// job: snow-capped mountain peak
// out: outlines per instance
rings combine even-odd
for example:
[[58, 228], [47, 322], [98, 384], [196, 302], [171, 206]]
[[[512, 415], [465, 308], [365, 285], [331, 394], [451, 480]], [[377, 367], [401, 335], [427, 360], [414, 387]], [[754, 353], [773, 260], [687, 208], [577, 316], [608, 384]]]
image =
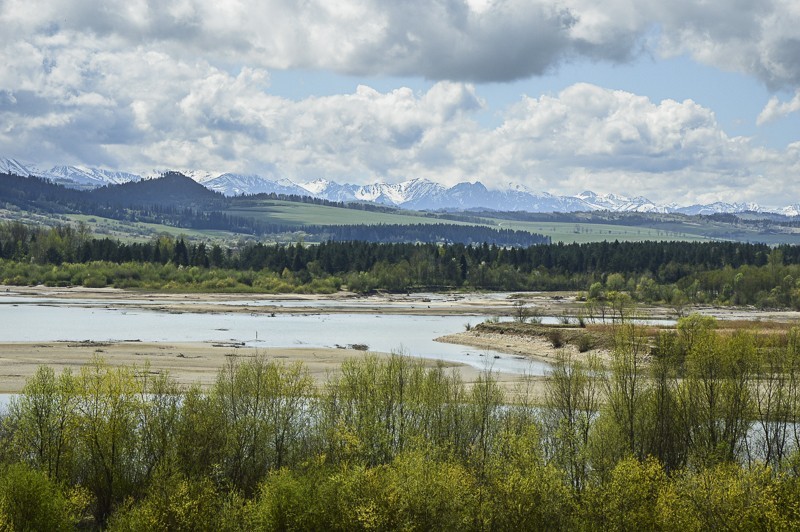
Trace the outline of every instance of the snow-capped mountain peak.
[[0, 172], [27, 177], [33, 175], [41, 175], [44, 173], [37, 167], [30, 163], [11, 158], [0, 158]]
[[309, 182], [299, 183], [299, 187], [300, 186], [315, 196], [321, 194], [331, 185], [331, 181], [323, 178], [319, 178]]
[[255, 174], [241, 174], [225, 173], [202, 183], [208, 188], [221, 193], [227, 196], [233, 196], [245, 194], [271, 193], [289, 195], [300, 195], [305, 196], [309, 195], [308, 191], [287, 179], [281, 178], [276, 180], [272, 180]]
[[[777, 209], [767, 209], [755, 203], [734, 203], [718, 202], [685, 206], [674, 204], [657, 204], [642, 196], [631, 197], [616, 193], [599, 194], [588, 189], [574, 196], [557, 196], [543, 191], [537, 192], [520, 183], [508, 183], [500, 187], [487, 187], [480, 181], [464, 182], [448, 187], [425, 178], [414, 178], [396, 183], [376, 182], [368, 185], [342, 184], [323, 178], [300, 184], [295, 183], [285, 177], [272, 174], [266, 177], [260, 175], [227, 173], [218, 175], [196, 170], [184, 170], [180, 172], [211, 189], [229, 196], [245, 194], [270, 193], [316, 197], [337, 202], [363, 201], [417, 210], [457, 210], [482, 209], [503, 211], [566, 212], [605, 210], [616, 212], [648, 212], [694, 214], [737, 213], [746, 211], [771, 212], [788, 216], [800, 216], [800, 202]], [[24, 176], [35, 175], [73, 188], [91, 188], [139, 180], [144, 177], [136, 174], [93, 167], [58, 165], [46, 170], [34, 164], [16, 159], [0, 157], [0, 172]], [[143, 178], [161, 177], [163, 171], [152, 171]]]
[[795, 204], [791, 205], [778, 209], [777, 208], [777, 213], [792, 217], [796, 216], [800, 216], [800, 203]]
[[582, 200], [593, 210], [606, 210], [616, 212], [668, 212], [667, 207], [657, 205], [646, 197], [640, 196], [630, 198], [626, 196], [612, 193], [604, 194], [598, 194], [592, 191], [587, 190], [575, 196], [575, 198]]

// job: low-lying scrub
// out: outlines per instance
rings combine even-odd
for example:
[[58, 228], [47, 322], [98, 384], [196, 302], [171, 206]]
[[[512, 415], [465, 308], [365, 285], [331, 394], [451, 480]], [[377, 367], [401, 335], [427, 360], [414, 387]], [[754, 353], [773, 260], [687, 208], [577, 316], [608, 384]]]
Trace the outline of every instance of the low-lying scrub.
[[[0, 421], [0, 528], [57, 530], [103, 528], [114, 530], [412, 530], [617, 530], [798, 529], [797, 501], [800, 497], [800, 448], [792, 430], [800, 424], [800, 330], [791, 330], [784, 345], [747, 331], [719, 332], [713, 319], [692, 315], [656, 337], [653, 351], [643, 329], [630, 321], [613, 328], [612, 360], [604, 366], [592, 356], [580, 357], [559, 349], [539, 406], [521, 390], [512, 404], [489, 371], [468, 384], [441, 366], [428, 367], [415, 357], [366, 355], [344, 361], [339, 375], [317, 388], [306, 367], [258, 357], [225, 363], [210, 391], [180, 386], [167, 375], [155, 375], [147, 368], [111, 367], [98, 360], [74, 373], [41, 367]], [[544, 329], [564, 334], [581, 329], [556, 326]]]

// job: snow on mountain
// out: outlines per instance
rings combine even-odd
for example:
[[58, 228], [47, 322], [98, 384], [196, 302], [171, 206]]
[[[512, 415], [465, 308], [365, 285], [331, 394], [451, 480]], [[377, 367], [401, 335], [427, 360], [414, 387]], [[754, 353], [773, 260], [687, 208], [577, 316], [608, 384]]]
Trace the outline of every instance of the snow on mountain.
[[737, 203], [716, 202], [709, 204], [697, 204], [685, 207], [680, 207], [671, 211], [689, 215], [706, 215], [726, 213], [739, 213], [747, 211], [758, 212], [766, 212], [761, 206], [755, 203]]
[[92, 188], [102, 186], [105, 184], [97, 179], [88, 172], [77, 167], [61, 165], [62, 166], [55, 166], [48, 170], [44, 176], [55, 181], [70, 182], [80, 185]]
[[575, 196], [575, 197], [583, 201], [589, 206], [591, 210], [606, 210], [614, 212], [639, 212], [664, 213], [669, 212], [668, 207], [658, 205], [646, 198], [641, 196], [630, 198], [626, 196], [615, 194], [597, 194], [591, 191], [585, 191]]
[[434, 210], [441, 209], [459, 210], [472, 209], [483, 209], [503, 211], [556, 212], [584, 211], [589, 209], [587, 205], [579, 199], [566, 196], [557, 196], [547, 193], [535, 193], [521, 185], [510, 185], [506, 188], [491, 190], [480, 182], [469, 183], [464, 182], [449, 188], [441, 187], [433, 191], [402, 204], [403, 208]]
[[140, 175], [126, 172], [107, 170], [108, 169], [88, 168], [87, 171], [97, 179], [106, 183], [107, 184], [123, 184], [123, 183], [140, 181], [142, 178]]
[[191, 178], [197, 182], [203, 184], [217, 177], [220, 174], [215, 174], [207, 171], [192, 169], [187, 169], [163, 168], [161, 169], [155, 168], [142, 175], [142, 179], [153, 179], [158, 178], [169, 172], [177, 172]]
[[[732, 203], [720, 202], [682, 206], [673, 203], [664, 205], [657, 204], [644, 197], [630, 197], [618, 194], [598, 194], [588, 190], [574, 196], [558, 196], [543, 192], [536, 192], [523, 185], [510, 183], [499, 188], [489, 189], [480, 182], [463, 182], [450, 187], [425, 179], [412, 179], [398, 183], [377, 182], [369, 185], [341, 184], [324, 179], [298, 184], [284, 178], [228, 173], [216, 176], [208, 172], [195, 170], [181, 170], [180, 172], [209, 188], [229, 196], [247, 194], [270, 193], [316, 197], [336, 202], [362, 201], [415, 210], [454, 210], [483, 209], [504, 211], [553, 212], [569, 212], [603, 210], [618, 212], [636, 212], [696, 214], [737, 213], [746, 211], [778, 213], [787, 216], [800, 216], [800, 203], [774, 209], [767, 209], [755, 203]], [[73, 188], [93, 188], [162, 176], [164, 171], [153, 170], [143, 177], [137, 174], [90, 167], [61, 165], [45, 170], [33, 164], [16, 159], [0, 157], [0, 172], [26, 176], [35, 175]]]
[[301, 183], [298, 184], [307, 191], [314, 196], [320, 196], [326, 193], [327, 190], [333, 185], [339, 185], [323, 178], [320, 178], [309, 182]]
[[400, 206], [407, 208], [414, 208], [409, 205], [422, 198], [425, 198], [439, 194], [446, 189], [443, 185], [424, 179], [413, 179], [394, 184], [382, 183], [376, 183], [359, 187], [354, 192], [355, 198], [362, 201], [368, 201], [387, 205]]
[[132, 181], [137, 181], [141, 180], [141, 176], [125, 172], [120, 172], [96, 168], [87, 167], [67, 166], [56, 166], [44, 172], [43, 177], [59, 182], [66, 183], [75, 183], [82, 186], [90, 188], [94, 188], [111, 184], [120, 184]]
[[363, 201], [398, 207], [411, 208], [408, 203], [439, 193], [446, 189], [443, 185], [424, 179], [413, 179], [393, 184], [378, 182], [366, 185], [341, 184], [324, 179], [317, 179], [300, 185], [311, 195], [331, 201], [344, 202]]
[[9, 158], [0, 158], [0, 171], [23, 176], [38, 176], [59, 184], [79, 188], [94, 188], [110, 184], [119, 184], [131, 181], [137, 181], [142, 178], [135, 174], [97, 168], [60, 165], [46, 170], [29, 163]]
[[25, 177], [28, 177], [32, 175], [39, 176], [44, 173], [37, 167], [31, 163], [23, 162], [17, 159], [9, 158], [0, 158], [0, 172], [4, 173], [17, 175]]
[[421, 179], [417, 178], [400, 183], [400, 191], [402, 198], [401, 204], [407, 204], [421, 198], [442, 193], [447, 188], [443, 185], [426, 179]]
[[246, 175], [240, 174], [226, 173], [201, 183], [209, 189], [222, 193], [227, 196], [235, 196], [245, 194], [271, 193], [289, 195], [297, 195], [308, 196], [309, 194], [307, 190], [287, 179], [271, 180], [261, 176], [253, 174]]
[[344, 185], [324, 179], [319, 179], [299, 185], [307, 190], [311, 196], [317, 197], [335, 202], [351, 202], [358, 201], [356, 193], [360, 187], [357, 185]]
[[396, 184], [374, 183], [375, 184], [365, 185], [357, 188], [354, 193], [357, 200], [371, 202], [386, 205], [393, 205], [397, 206], [402, 200]]
[[791, 217], [800, 216], [800, 203], [776, 209], [776, 213]]

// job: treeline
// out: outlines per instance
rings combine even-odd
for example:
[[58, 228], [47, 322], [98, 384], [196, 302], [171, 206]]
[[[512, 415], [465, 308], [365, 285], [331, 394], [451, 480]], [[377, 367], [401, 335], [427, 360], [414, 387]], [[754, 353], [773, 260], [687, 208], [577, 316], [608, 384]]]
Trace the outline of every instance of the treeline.
[[308, 195], [282, 194], [272, 192], [272, 193], [245, 194], [236, 197], [236, 204], [240, 205], [251, 200], [261, 201], [266, 200], [273, 200], [286, 201], [332, 207], [366, 211], [371, 212], [392, 213], [396, 213], [401, 209], [386, 205], [382, 205], [361, 201], [346, 202], [338, 201], [333, 201]]
[[[378, 244], [368, 240], [381, 240], [394, 226], [375, 225], [362, 228], [342, 227], [340, 232], [330, 232], [344, 242], [328, 242], [318, 246], [291, 246], [248, 244], [236, 255], [228, 254], [227, 262], [212, 265], [252, 269], [290, 267], [290, 263], [305, 263], [321, 261], [326, 273], [339, 273], [354, 265], [356, 270], [363, 270], [382, 260], [394, 261], [420, 254], [431, 260], [437, 255], [464, 256], [468, 266], [483, 264], [490, 266], [510, 266], [526, 273], [537, 271], [560, 275], [581, 274], [648, 274], [663, 282], [674, 282], [690, 272], [766, 265], [773, 250], [766, 245], [731, 242], [693, 243], [685, 242], [597, 242], [593, 243], [536, 245], [518, 248], [486, 244], [444, 246], [432, 243], [421, 244], [401, 243]], [[109, 239], [95, 239], [90, 237], [85, 226], [63, 226], [49, 229], [33, 228], [17, 223], [0, 223], [0, 257], [24, 261], [51, 263], [105, 260], [114, 262], [149, 261], [165, 263], [171, 259], [180, 265], [205, 263], [205, 244], [194, 244], [188, 255], [163, 254], [159, 247], [165, 243], [173, 252], [177, 244], [186, 245], [185, 241], [163, 236], [146, 243], [126, 243]], [[409, 235], [430, 236], [449, 232], [450, 236], [467, 238], [482, 229], [468, 226], [428, 225], [408, 225]], [[783, 262], [800, 264], [800, 246], [785, 245], [776, 248]], [[517, 235], [509, 229], [497, 232], [512, 239]]]
[[497, 229], [485, 226], [473, 226], [436, 223], [430, 224], [397, 225], [391, 224], [326, 226], [304, 226], [303, 230], [323, 240], [342, 241], [360, 241], [376, 243], [444, 243], [479, 244], [486, 243], [503, 247], [526, 247], [541, 244], [551, 244], [550, 237], [525, 231], [508, 229]]
[[[360, 241], [327, 241], [315, 246], [249, 243], [233, 248], [163, 236], [139, 244], [92, 238], [85, 226], [38, 229], [15, 223], [0, 224], [0, 281], [7, 284], [81, 285], [180, 290], [291, 292], [335, 291], [344, 286], [360, 293], [378, 289], [396, 291], [470, 288], [492, 290], [582, 290], [591, 301], [610, 301], [615, 293], [625, 292], [638, 301], [679, 305], [709, 303], [800, 308], [800, 247], [724, 242], [702, 243], [671, 242], [548, 244], [525, 247], [503, 247], [495, 245], [376, 243]], [[410, 230], [438, 231], [423, 225]], [[472, 228], [458, 228], [467, 234]]]
[[692, 316], [651, 343], [631, 321], [616, 329], [612, 361], [606, 366], [559, 355], [541, 398], [517, 389], [512, 398], [488, 371], [469, 384], [456, 373], [400, 355], [346, 360], [327, 384], [316, 386], [306, 367], [257, 357], [241, 361], [231, 357], [209, 390], [182, 387], [167, 375], [153, 375], [149, 368], [109, 367], [98, 360], [74, 373], [41, 367], [11, 404], [0, 426], [0, 524], [11, 529], [60, 530], [106, 526], [109, 530], [672, 530], [788, 530], [800, 527], [799, 437], [800, 353], [797, 330], [782, 336], [717, 332], [713, 320]]

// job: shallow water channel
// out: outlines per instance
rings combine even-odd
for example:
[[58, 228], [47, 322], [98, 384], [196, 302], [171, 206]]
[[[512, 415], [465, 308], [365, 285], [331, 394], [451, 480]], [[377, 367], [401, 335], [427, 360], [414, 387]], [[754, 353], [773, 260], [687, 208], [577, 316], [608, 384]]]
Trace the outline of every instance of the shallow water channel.
[[[413, 356], [463, 363], [482, 369], [487, 367], [502, 372], [542, 375], [550, 368], [548, 364], [494, 351], [434, 342], [436, 337], [463, 331], [466, 324], [474, 325], [484, 320], [483, 316], [424, 316], [408, 314], [354, 313], [326, 313], [323, 308], [319, 314], [293, 313], [275, 315], [234, 312], [200, 313], [187, 312], [177, 313], [135, 308], [128, 302], [103, 300], [40, 298], [15, 295], [0, 295], [0, 342], [103, 341], [138, 340], [144, 342], [241, 342], [254, 347], [336, 347], [357, 344], [366, 344], [370, 351], [397, 352]], [[260, 303], [286, 306], [286, 300]]]

